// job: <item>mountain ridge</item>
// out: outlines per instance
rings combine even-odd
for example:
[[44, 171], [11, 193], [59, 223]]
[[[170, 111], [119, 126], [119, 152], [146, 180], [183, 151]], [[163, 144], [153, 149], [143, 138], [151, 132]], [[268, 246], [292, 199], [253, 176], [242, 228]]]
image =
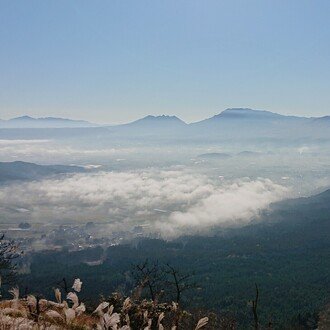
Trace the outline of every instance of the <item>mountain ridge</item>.
[[98, 125], [82, 120], [76, 120], [58, 117], [42, 117], [36, 118], [26, 115], [16, 117], [6, 120], [0, 120], [0, 128], [51, 128], [74, 127], [97, 127]]
[[330, 123], [330, 116], [314, 117], [309, 117], [289, 115], [285, 115], [265, 110], [258, 110], [247, 108], [227, 108], [214, 116], [189, 123], [174, 115], [149, 115], [127, 123], [111, 125], [99, 125], [83, 120], [75, 120], [57, 117], [44, 117], [36, 118], [26, 115], [5, 120], [0, 120], [0, 128], [38, 128], [91, 127], [98, 127], [121, 128], [149, 126], [160, 125], [163, 129], [171, 127], [177, 128], [182, 127], [191, 127], [204, 126], [208, 124], [231, 123], [236, 123], [240, 120], [246, 122], [256, 122], [279, 123], [290, 122], [320, 124], [326, 124]]
[[6, 183], [14, 181], [23, 181], [34, 180], [42, 178], [48, 176], [59, 174], [78, 173], [87, 171], [81, 166], [69, 165], [40, 165], [35, 163], [20, 161], [14, 161], [12, 162], [0, 162], [0, 183]]

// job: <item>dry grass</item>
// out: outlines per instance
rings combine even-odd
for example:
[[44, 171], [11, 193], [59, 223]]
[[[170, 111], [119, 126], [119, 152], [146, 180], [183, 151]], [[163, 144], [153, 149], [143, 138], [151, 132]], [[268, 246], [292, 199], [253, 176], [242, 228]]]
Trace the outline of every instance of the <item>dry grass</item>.
[[162, 330], [169, 329], [173, 330], [184, 329], [204, 329], [208, 322], [208, 318], [205, 317], [196, 322], [190, 314], [180, 309], [178, 305], [174, 303], [166, 303], [160, 304], [153, 301], [123, 298], [116, 294], [111, 297], [110, 301], [102, 301], [92, 314], [87, 314], [84, 303], [79, 300], [78, 293], [80, 292], [82, 283], [79, 279], [76, 279], [72, 287], [72, 291], [68, 293], [63, 300], [60, 289], [55, 289], [54, 296], [54, 301], [43, 299], [30, 295], [24, 298], [20, 298], [18, 287], [9, 291], [13, 297], [9, 300], [0, 301], [0, 330], [12, 330], [16, 329], [27, 330], [31, 329], [36, 330], [55, 330], [59, 329], [78, 330], [88, 329], [109, 330], [123, 330], [136, 329], [151, 330], [155, 329]]

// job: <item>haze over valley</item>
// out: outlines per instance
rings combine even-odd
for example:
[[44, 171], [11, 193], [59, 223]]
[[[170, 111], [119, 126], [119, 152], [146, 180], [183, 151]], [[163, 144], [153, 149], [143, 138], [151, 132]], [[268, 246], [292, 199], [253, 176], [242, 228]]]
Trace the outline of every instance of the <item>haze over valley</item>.
[[23, 118], [5, 121], [4, 127], [0, 129], [0, 171], [1, 219], [10, 227], [25, 222], [47, 228], [51, 225], [69, 224], [83, 226], [89, 222], [97, 223], [104, 236], [119, 232], [124, 238], [133, 237], [135, 232], [143, 236], [174, 238], [184, 234], [209, 234], [220, 229], [244, 226], [251, 223], [261, 221], [260, 215], [263, 211], [271, 209], [273, 203], [286, 199], [312, 195], [328, 189], [330, 182], [329, 165], [330, 155], [330, 122], [328, 118], [307, 118], [279, 115], [271, 112], [245, 109], [228, 109], [213, 117], [196, 123], [187, 124], [174, 116], [149, 116], [127, 124], [112, 126], [107, 125], [93, 126], [83, 121], [73, 121], [73, 127], [68, 127], [70, 120], [55, 119], [57, 127], [50, 126], [51, 120]]

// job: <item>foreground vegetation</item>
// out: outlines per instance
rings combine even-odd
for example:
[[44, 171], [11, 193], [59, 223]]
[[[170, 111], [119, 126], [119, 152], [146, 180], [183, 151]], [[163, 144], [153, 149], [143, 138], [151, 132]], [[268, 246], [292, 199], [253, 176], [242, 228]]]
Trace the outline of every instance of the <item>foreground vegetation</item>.
[[147, 330], [156, 329], [160, 330], [169, 329], [173, 330], [180, 329], [199, 329], [206, 328], [209, 320], [207, 316], [200, 319], [195, 323], [195, 317], [181, 309], [179, 305], [173, 302], [169, 304], [161, 304], [156, 301], [141, 300], [138, 296], [139, 287], [134, 298], [129, 298], [123, 299], [119, 294], [113, 294], [109, 301], [103, 300], [92, 313], [86, 313], [86, 307], [84, 303], [79, 300], [78, 295], [82, 286], [80, 279], [75, 279], [73, 286], [63, 300], [61, 291], [58, 287], [54, 291], [55, 300], [51, 300], [41, 299], [39, 296], [29, 295], [20, 299], [18, 288], [10, 289], [12, 299], [1, 301], [0, 306], [0, 329], [22, 329], [26, 330], [31, 329], [50, 329], [54, 330], [59, 329], [87, 329], [119, 330], [142, 329]]

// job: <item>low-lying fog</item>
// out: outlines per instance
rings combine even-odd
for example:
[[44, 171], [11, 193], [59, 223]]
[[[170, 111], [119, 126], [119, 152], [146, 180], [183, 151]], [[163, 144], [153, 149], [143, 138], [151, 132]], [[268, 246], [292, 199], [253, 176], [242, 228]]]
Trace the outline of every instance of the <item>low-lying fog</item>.
[[1, 222], [70, 223], [82, 223], [90, 221], [108, 224], [108, 230], [126, 230], [138, 225], [143, 225], [148, 232], [159, 233], [167, 238], [183, 234], [201, 232], [219, 225], [223, 227], [243, 225], [258, 218], [258, 214], [272, 203], [283, 199], [312, 194], [328, 188], [330, 181], [330, 173], [328, 167], [330, 156], [327, 146], [314, 144], [296, 144], [289, 146], [282, 145], [226, 142], [222, 144], [208, 143], [198, 144], [190, 143], [172, 144], [119, 142], [103, 141], [83, 144], [75, 141], [36, 139], [32, 140], [2, 139], [0, 143], [0, 161], [23, 161], [41, 164], [54, 164], [79, 165], [86, 170], [82, 173], [52, 175], [28, 181], [9, 181], [0, 186]]

